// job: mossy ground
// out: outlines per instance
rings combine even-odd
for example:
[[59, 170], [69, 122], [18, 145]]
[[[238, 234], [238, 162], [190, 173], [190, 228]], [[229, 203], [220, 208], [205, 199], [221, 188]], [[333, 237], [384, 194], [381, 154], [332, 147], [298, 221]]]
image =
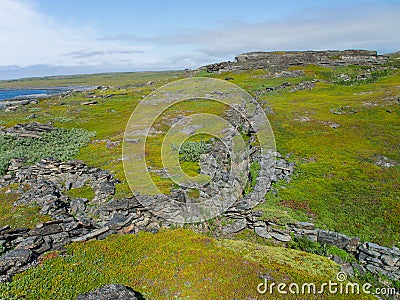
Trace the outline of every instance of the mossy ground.
[[10, 224], [14, 227], [33, 227], [40, 222], [44, 222], [50, 219], [48, 216], [39, 214], [40, 207], [33, 205], [14, 206], [13, 204], [18, 198], [20, 194], [15, 187], [10, 186], [5, 188], [0, 189], [0, 228]]
[[[267, 195], [267, 201], [257, 208], [266, 211], [268, 218], [291, 216], [304, 221], [313, 221], [319, 227], [349, 234], [390, 246], [398, 246], [400, 239], [400, 220], [398, 216], [400, 212], [400, 165], [385, 169], [374, 164], [378, 156], [383, 155], [398, 162], [400, 161], [400, 137], [398, 133], [400, 128], [399, 84], [400, 80], [400, 72], [393, 70], [378, 72], [369, 80], [362, 80], [346, 83], [336, 80], [338, 74], [348, 74], [353, 78], [365, 72], [365, 68], [351, 66], [334, 69], [312, 66], [297, 68], [304, 71], [305, 76], [296, 78], [274, 78], [266, 77], [266, 71], [256, 70], [239, 73], [222, 73], [216, 78], [233, 77], [232, 83], [237, 84], [251, 93], [269, 86], [276, 86], [285, 81], [293, 84], [310, 79], [320, 79], [314, 89], [291, 92], [289, 88], [261, 94], [258, 98], [259, 102], [273, 111], [268, 117], [274, 132], [278, 151], [291, 156], [291, 160], [297, 163], [296, 173], [291, 182], [277, 185], [277, 195]], [[329, 126], [330, 122], [340, 124], [339, 128], [334, 129]], [[347, 111], [341, 114], [334, 114], [342, 108]]]
[[[200, 74], [220, 78], [233, 77], [232, 82], [257, 96], [263, 106], [273, 111], [267, 116], [274, 131], [278, 150], [297, 164], [296, 172], [290, 183], [280, 182], [275, 185], [276, 194], [267, 194], [266, 201], [255, 208], [264, 211], [262, 218], [284, 223], [300, 220], [315, 222], [318, 227], [334, 230], [386, 245], [397, 245], [400, 240], [400, 195], [400, 166], [382, 168], [373, 164], [378, 156], [383, 155], [395, 161], [400, 162], [399, 113], [400, 71], [384, 72], [367, 81], [350, 83], [334, 82], [337, 74], [346, 73], [352, 76], [365, 70], [354, 68], [342, 68], [335, 70], [310, 66], [302, 68], [306, 76], [295, 78], [270, 78], [265, 70], [260, 70], [216, 75]], [[93, 242], [69, 245], [69, 255], [47, 260], [43, 265], [18, 276], [14, 284], [1, 286], [2, 291], [12, 292], [20, 296], [29, 293], [29, 298], [54, 297], [59, 293], [67, 298], [107, 283], [122, 283], [133, 287], [151, 298], [164, 299], [170, 297], [199, 299], [199, 293], [210, 295], [210, 299], [257, 298], [255, 287], [259, 280], [260, 272], [268, 272], [278, 280], [305, 280], [314, 279], [320, 282], [333, 276], [338, 267], [313, 256], [280, 248], [247, 243], [243, 241], [216, 241], [184, 231], [176, 230], [154, 235], [144, 233], [137, 236], [113, 236], [103, 242]], [[83, 76], [43, 80], [0, 83], [0, 86], [34, 86], [98, 84], [120, 86], [105, 91], [95, 90], [97, 105], [82, 107], [81, 102], [87, 101], [82, 92], [63, 98], [55, 97], [41, 100], [34, 106], [20, 108], [14, 112], [0, 111], [0, 125], [7, 126], [32, 121], [27, 117], [34, 113], [38, 122], [52, 121], [56, 126], [68, 128], [82, 128], [96, 133], [95, 141], [82, 148], [75, 157], [92, 166], [110, 170], [122, 182], [116, 185], [116, 199], [131, 195], [124, 173], [121, 157], [122, 144], [108, 147], [105, 140], [122, 141], [126, 124], [132, 112], [141, 99], [156, 88], [183, 76], [182, 72], [156, 73], [104, 74], [91, 77]], [[0, 223], [15, 226], [31, 226], [43, 217], [36, 214], [37, 208], [14, 208], [15, 194], [0, 191], [1, 212]], [[294, 84], [316, 78], [321, 80], [314, 89], [290, 92], [290, 88], [260, 94], [260, 90], [287, 82]], [[159, 166], [160, 135], [148, 139], [148, 162]], [[193, 105], [182, 103], [183, 107], [172, 108], [165, 120], [180, 114], [188, 114], [193, 111]], [[199, 104], [201, 112], [223, 113], [223, 109]], [[244, 232], [236, 238], [262, 243], [254, 234]], [[153, 177], [164, 189], [170, 189], [170, 183], [162, 178]], [[194, 163], [184, 167], [189, 172], [197, 172], [198, 165]], [[329, 122], [337, 123], [341, 126], [333, 130]], [[154, 85], [137, 85], [152, 80]], [[113, 93], [113, 98], [100, 98]], [[332, 113], [345, 110], [343, 114]]]
[[[276, 292], [272, 295], [260, 295], [257, 291], [257, 285], [264, 281], [259, 277], [263, 274], [269, 274], [276, 282], [295, 283], [313, 282], [317, 285], [329, 280], [335, 280], [335, 276], [339, 269], [338, 265], [326, 258], [295, 250], [259, 245], [243, 241], [223, 240], [218, 241], [183, 229], [174, 229], [155, 234], [141, 233], [137, 235], [126, 235], [112, 236], [103, 241], [95, 241], [71, 244], [66, 255], [46, 260], [39, 266], [16, 276], [13, 283], [0, 286], [0, 294], [4, 297], [9, 294], [22, 298], [33, 299], [73, 299], [81, 293], [92, 290], [106, 284], [117, 283], [129, 286], [143, 294], [146, 299], [295, 299], [299, 296], [281, 295]], [[345, 295], [341, 298], [337, 295], [326, 295], [317, 295], [315, 299], [363, 299], [363, 295]]]

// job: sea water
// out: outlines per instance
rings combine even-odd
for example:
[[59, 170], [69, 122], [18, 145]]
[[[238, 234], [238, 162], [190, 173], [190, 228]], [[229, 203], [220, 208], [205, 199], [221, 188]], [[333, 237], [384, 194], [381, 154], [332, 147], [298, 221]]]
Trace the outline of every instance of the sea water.
[[7, 99], [16, 99], [33, 97], [37, 97], [51, 95], [60, 93], [67, 90], [68, 89], [62, 88], [54, 88], [48, 89], [44, 88], [38, 89], [14, 88], [0, 88], [0, 101]]

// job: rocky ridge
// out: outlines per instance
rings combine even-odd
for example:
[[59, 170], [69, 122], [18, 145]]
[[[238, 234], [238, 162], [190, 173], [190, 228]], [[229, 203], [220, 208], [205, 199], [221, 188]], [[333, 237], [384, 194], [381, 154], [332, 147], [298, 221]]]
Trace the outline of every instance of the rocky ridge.
[[252, 69], [270, 69], [278, 73], [275, 77], [282, 77], [282, 72], [293, 66], [304, 66], [312, 64], [320, 66], [328, 66], [326, 67], [355, 65], [358, 66], [378, 66], [389, 62], [389, 56], [378, 55], [376, 51], [362, 50], [345, 50], [343, 51], [299, 51], [277, 52], [253, 52], [240, 54], [236, 56], [234, 62], [224, 62], [211, 64], [199, 68], [198, 71], [206, 71], [210, 73], [218, 73], [232, 71], [240, 71]]

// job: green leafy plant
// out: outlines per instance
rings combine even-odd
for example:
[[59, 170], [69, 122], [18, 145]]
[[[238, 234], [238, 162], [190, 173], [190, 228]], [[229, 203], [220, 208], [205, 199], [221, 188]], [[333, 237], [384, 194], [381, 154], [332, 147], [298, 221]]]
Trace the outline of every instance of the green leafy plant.
[[4, 135], [0, 136], [0, 174], [5, 174], [11, 159], [16, 158], [24, 159], [25, 164], [32, 164], [37, 162], [41, 159], [50, 157], [64, 161], [71, 159], [79, 152], [80, 148], [86, 145], [95, 134], [82, 129], [65, 129], [61, 128], [51, 132], [42, 134], [37, 138], [25, 137], [27, 138], [20, 138], [9, 135]]
[[337, 255], [341, 258], [343, 262], [354, 262], [356, 261], [355, 257], [344, 250], [337, 247], [312, 241], [306, 237], [300, 237], [296, 236], [288, 245], [289, 248], [304, 251], [310, 253], [325, 256]]
[[179, 150], [180, 160], [183, 161], [188, 161], [195, 162], [199, 161], [201, 153], [202, 154], [204, 154], [208, 152], [208, 145], [206, 142], [202, 141], [198, 142], [190, 141], [185, 141], [181, 146]]
[[329, 246], [327, 245], [323, 245], [319, 243], [311, 241], [311, 240], [306, 237], [296, 237], [288, 244], [288, 248], [298, 250], [304, 251], [306, 252], [320, 255], [325, 256], [329, 253]]
[[259, 163], [256, 161], [255, 161], [250, 164], [249, 177], [249, 181], [248, 181], [244, 190], [245, 195], [246, 194], [252, 191], [255, 186], [257, 182], [257, 178], [259, 171], [261, 167]]

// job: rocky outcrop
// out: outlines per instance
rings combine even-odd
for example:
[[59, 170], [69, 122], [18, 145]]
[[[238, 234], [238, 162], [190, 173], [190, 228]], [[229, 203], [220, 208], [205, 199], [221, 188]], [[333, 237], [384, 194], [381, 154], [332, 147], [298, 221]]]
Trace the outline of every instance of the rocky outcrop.
[[199, 68], [200, 71], [206, 71], [210, 73], [232, 71], [241, 71], [251, 69], [270, 69], [279, 73], [293, 66], [304, 66], [312, 64], [322, 66], [329, 66], [327, 67], [356, 65], [363, 66], [374, 66], [381, 65], [388, 62], [389, 58], [386, 56], [377, 55], [377, 51], [359, 50], [346, 50], [342, 51], [300, 51], [278, 52], [255, 52], [240, 54], [236, 57], [234, 62], [225, 62], [208, 65]]
[[[44, 159], [31, 166], [24, 166], [22, 161], [13, 159], [11, 163], [8, 174], [0, 178], [0, 187], [5, 187], [11, 184], [20, 184], [19, 191], [21, 195], [14, 205], [34, 203], [40, 207], [40, 213], [50, 215], [54, 221], [39, 224], [33, 229], [12, 229], [7, 227], [0, 230], [0, 239], [3, 248], [7, 253], [0, 258], [0, 271], [3, 276], [2, 280], [8, 280], [15, 274], [22, 271], [38, 262], [46, 251], [62, 250], [64, 246], [72, 242], [79, 242], [94, 239], [103, 239], [111, 234], [124, 233], [136, 233], [142, 230], [156, 232], [161, 226], [168, 227], [170, 223], [154, 215], [137, 200], [139, 196], [117, 200], [112, 200], [117, 181], [110, 172], [96, 168], [92, 168], [80, 161], [63, 162], [51, 159]], [[259, 201], [275, 180], [282, 179], [290, 180], [290, 175], [294, 169], [294, 165], [285, 161], [279, 154], [274, 154], [278, 156], [276, 160], [272, 160], [267, 156], [254, 155], [254, 161], [258, 161], [261, 167], [257, 180], [258, 184], [254, 188], [252, 192], [246, 195], [226, 213], [234, 220], [243, 215]], [[94, 190], [94, 199], [78, 198], [70, 198], [64, 193], [71, 189], [84, 187], [89, 186]], [[211, 191], [218, 189], [226, 174], [226, 169], [208, 165], [203, 167], [213, 172], [215, 177], [220, 178], [215, 184], [210, 186]], [[225, 233], [237, 232], [248, 226], [247, 221], [242, 218]], [[170, 196], [183, 204], [190, 200], [178, 191], [174, 191]], [[224, 153], [216, 148], [214, 155], [223, 159]], [[153, 200], [158, 201], [157, 195]]]
[[400, 278], [400, 250], [394, 247], [392, 248], [383, 247], [371, 242], [367, 242], [358, 246], [357, 251], [359, 261], [364, 265], [367, 270], [374, 273], [383, 274], [391, 278], [399, 280]]
[[128, 287], [118, 284], [110, 284], [105, 286], [104, 286], [91, 292], [85, 293], [79, 296], [78, 296], [76, 300], [140, 300], [145, 299], [141, 294], [135, 291]]
[[376, 274], [383, 274], [391, 279], [400, 280], [400, 250], [395, 247], [391, 248], [385, 247], [369, 242], [360, 243], [359, 238], [350, 236], [332, 231], [328, 231], [316, 228], [313, 223], [304, 222], [300, 222], [293, 224], [283, 225], [268, 221], [259, 221], [257, 212], [252, 212], [244, 215], [248, 227], [253, 229], [256, 234], [264, 238], [271, 239], [281, 242], [287, 242], [291, 240], [292, 236], [305, 237], [315, 242], [335, 246], [353, 254], [358, 259], [360, 263], [346, 269], [346, 272], [350, 275], [354, 275], [353, 268], [360, 269], [364, 272], [366, 270]]
[[32, 103], [33, 104], [37, 104], [39, 100], [35, 99], [17, 99], [15, 100], [6, 100], [0, 101], [0, 110], [5, 110], [6, 112], [18, 110], [17, 109], [22, 106], [26, 106]]
[[28, 123], [18, 124], [8, 128], [2, 129], [0, 129], [0, 134], [6, 134], [18, 137], [25, 138], [25, 137], [38, 138], [40, 137], [40, 134], [45, 133], [51, 132], [57, 130], [57, 128], [51, 125], [47, 124], [43, 124], [35, 122], [32, 122]]
[[[27, 204], [37, 204], [40, 208], [40, 213], [50, 215], [54, 221], [39, 224], [33, 229], [13, 229], [6, 227], [0, 230], [0, 243], [6, 254], [0, 257], [0, 272], [3, 280], [8, 280], [15, 274], [37, 263], [45, 252], [62, 249], [66, 245], [72, 242], [86, 241], [92, 239], [103, 239], [113, 233], [135, 233], [141, 230], [156, 231], [162, 225], [168, 226], [167, 222], [162, 222], [145, 209], [134, 197], [110, 201], [115, 191], [115, 184], [119, 181], [114, 179], [111, 173], [97, 168], [92, 168], [79, 161], [62, 162], [50, 159], [45, 159], [32, 166], [23, 166], [21, 160], [12, 160], [8, 174], [0, 178], [0, 188], [14, 184], [20, 184], [19, 190], [20, 196], [14, 205]], [[85, 185], [90, 186], [94, 192], [94, 199], [78, 198], [71, 198], [65, 195], [66, 190], [83, 187]]]
[[[117, 200], [107, 200], [114, 194], [114, 184], [117, 182], [109, 172], [95, 168], [91, 168], [79, 161], [63, 162], [52, 160], [43, 160], [36, 164], [28, 167], [22, 166], [20, 161], [14, 160], [10, 166], [11, 173], [0, 178], [0, 186], [6, 186], [12, 183], [28, 183], [30, 189], [24, 191], [17, 203], [35, 203], [41, 207], [41, 212], [49, 215], [55, 220], [39, 224], [33, 229], [24, 228], [14, 229], [7, 227], [0, 229], [0, 246], [6, 252], [0, 259], [1, 281], [9, 280], [13, 275], [37, 264], [47, 251], [62, 250], [64, 246], [72, 242], [79, 242], [95, 239], [103, 239], [112, 234], [136, 233], [142, 230], [156, 232], [161, 227], [169, 227], [170, 223], [152, 214], [134, 197]], [[356, 268], [382, 274], [394, 279], [400, 279], [400, 251], [396, 248], [382, 247], [372, 243], [360, 243], [358, 238], [353, 238], [346, 235], [316, 228], [313, 223], [302, 222], [284, 225], [262, 220], [262, 212], [252, 209], [255, 201], [263, 200], [264, 190], [259, 190], [256, 185], [253, 191], [240, 199], [225, 212], [224, 216], [230, 220], [229, 224], [221, 228], [221, 234], [232, 234], [249, 227], [259, 236], [285, 243], [290, 241], [293, 236], [304, 236], [318, 243], [333, 245], [352, 253], [359, 259], [361, 266], [355, 264]], [[295, 166], [277, 153], [275, 162], [271, 165], [271, 160], [258, 155], [253, 158], [259, 162], [261, 167], [257, 181], [270, 189], [272, 182], [282, 179], [289, 182]], [[95, 199], [75, 198], [71, 199], [62, 193], [67, 189], [81, 186], [88, 183], [95, 191]], [[354, 270], [350, 265], [348, 271]]]
[[[51, 159], [44, 159], [31, 166], [24, 166], [23, 161], [12, 160], [6, 175], [0, 178], [0, 187], [19, 184], [18, 191], [21, 195], [14, 205], [34, 203], [40, 207], [40, 212], [51, 216], [53, 221], [39, 224], [33, 229], [13, 229], [6, 227], [0, 230], [0, 246], [6, 253], [0, 257], [0, 271], [3, 281], [10, 280], [11, 276], [37, 264], [47, 251], [62, 250], [64, 246], [72, 242], [79, 242], [95, 239], [103, 239], [112, 234], [136, 233], [142, 230], [156, 232], [161, 227], [169, 227], [171, 223], [153, 214], [143, 203], [171, 203], [171, 198], [182, 205], [192, 201], [183, 188], [177, 189], [168, 196], [137, 195], [119, 200], [114, 200], [115, 186], [118, 182], [110, 172], [88, 166], [81, 161], [63, 162]], [[222, 234], [231, 234], [250, 227], [259, 236], [285, 243], [290, 241], [293, 235], [304, 236], [319, 243], [333, 245], [355, 254], [359, 259], [364, 268], [372, 272], [384, 274], [394, 279], [400, 279], [400, 258], [398, 249], [381, 247], [372, 243], [360, 244], [358, 239], [339, 233], [318, 229], [311, 223], [300, 223], [285, 225], [263, 220], [262, 212], [252, 209], [258, 202], [264, 201], [266, 192], [270, 191], [273, 183], [282, 180], [290, 181], [295, 166], [278, 153], [269, 153], [261, 154], [257, 147], [251, 146], [255, 139], [251, 126], [237, 114], [229, 110], [226, 116], [231, 124], [249, 134], [248, 149], [250, 163], [256, 163], [260, 166], [254, 186], [223, 213], [230, 223], [220, 229]], [[200, 199], [206, 195], [215, 193], [223, 188], [229, 175], [229, 164], [226, 153], [221, 145], [217, 142], [209, 146], [209, 154], [200, 157], [201, 171], [213, 176], [214, 180], [200, 189]], [[19, 125], [5, 130], [3, 134], [12, 134], [22, 137], [36, 135], [42, 132], [51, 131], [53, 127], [30, 122], [30, 125]], [[94, 195], [92, 199], [81, 197], [74, 198], [67, 196], [67, 191], [85, 186], [90, 187]], [[258, 117], [255, 113], [252, 120]], [[228, 137], [233, 135], [227, 132]]]

